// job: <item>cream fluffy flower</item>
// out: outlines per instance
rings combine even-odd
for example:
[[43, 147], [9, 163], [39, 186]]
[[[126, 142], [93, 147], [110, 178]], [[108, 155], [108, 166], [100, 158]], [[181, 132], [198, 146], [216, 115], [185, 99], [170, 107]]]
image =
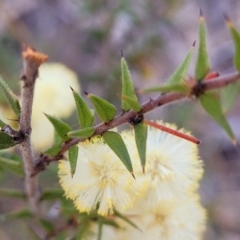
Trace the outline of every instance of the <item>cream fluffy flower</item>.
[[36, 82], [35, 92], [34, 97], [33, 105], [32, 126], [32, 141], [35, 149], [39, 150], [43, 150], [51, 145], [53, 141], [53, 133], [54, 131], [52, 126], [48, 119], [45, 117], [43, 113], [54, 115], [57, 117], [68, 117], [73, 111], [75, 107], [74, 99], [71, 92], [70, 85], [75, 91], [79, 92], [79, 86], [78, 79], [76, 73], [71, 70], [62, 64], [58, 63], [45, 63], [40, 66], [39, 71], [39, 77]]
[[145, 179], [134, 180], [132, 176], [123, 164], [111, 149], [98, 138], [95, 138], [79, 144], [79, 154], [75, 174], [71, 178], [70, 165], [68, 161], [60, 161], [59, 166], [59, 173], [60, 183], [65, 191], [65, 196], [73, 200], [76, 207], [80, 212], [89, 212], [95, 209], [99, 203], [98, 212], [101, 215], [105, 215], [112, 214], [114, 209], [121, 211], [132, 206], [137, 196], [139, 196], [147, 184], [144, 183]]
[[130, 226], [125, 224], [125, 231], [121, 231], [120, 234], [122, 235], [121, 240], [128, 239], [135, 240], [147, 240], [145, 239], [157, 240], [161, 239], [168, 240], [198, 240], [202, 239], [202, 236], [205, 229], [206, 223], [206, 213], [204, 209], [199, 202], [199, 198], [197, 194], [186, 194], [181, 197], [173, 199], [170, 201], [162, 201], [155, 210], [146, 214], [141, 214], [140, 209], [144, 208], [144, 204], [139, 210], [139, 215], [131, 215], [134, 216], [130, 219], [140, 228], [140, 231]]
[[[199, 185], [198, 181], [202, 178], [203, 172], [202, 161], [199, 160], [197, 145], [186, 140], [151, 127], [148, 128], [145, 174], [143, 175], [141, 171], [135, 173], [137, 178], [147, 178], [149, 183], [148, 189], [146, 193], [146, 205], [153, 209], [160, 201], [174, 198], [180, 196], [186, 192], [193, 192]], [[131, 144], [130, 153], [131, 159], [140, 162], [136, 147], [132, 144], [133, 140], [133, 131], [124, 131], [123, 137], [127, 145]], [[175, 125], [167, 124], [163, 124], [172, 129], [176, 129]], [[186, 133], [183, 129], [178, 131]], [[162, 124], [162, 121], [157, 123]]]

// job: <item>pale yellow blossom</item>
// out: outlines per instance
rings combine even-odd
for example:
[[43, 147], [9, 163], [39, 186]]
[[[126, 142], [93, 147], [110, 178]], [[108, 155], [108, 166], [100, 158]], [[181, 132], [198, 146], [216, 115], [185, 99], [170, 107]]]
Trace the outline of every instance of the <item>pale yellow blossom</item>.
[[[199, 185], [199, 181], [203, 174], [203, 169], [202, 162], [199, 158], [198, 153], [198, 146], [195, 144], [186, 140], [149, 126], [148, 131], [146, 157], [145, 175], [139, 166], [135, 172], [137, 178], [147, 178], [149, 185], [146, 194], [146, 203], [149, 208], [153, 208], [161, 201], [177, 197], [187, 192], [193, 192]], [[125, 131], [123, 135], [124, 140], [129, 147], [131, 159], [140, 163], [136, 146], [134, 142], [134, 135], [133, 131]], [[157, 122], [170, 128], [177, 129], [173, 124], [165, 124], [161, 122]], [[186, 133], [185, 129], [180, 131]]]
[[112, 150], [99, 138], [95, 138], [79, 144], [79, 154], [75, 173], [73, 177], [71, 177], [70, 165], [68, 161], [61, 161], [59, 164], [59, 173], [60, 183], [65, 191], [65, 196], [73, 200], [76, 207], [80, 212], [89, 212], [95, 209], [99, 203], [98, 212], [101, 215], [105, 215], [112, 214], [114, 209], [121, 211], [128, 208], [132, 207], [136, 199], [143, 191], [146, 186], [146, 182], [145, 179], [134, 180], [134, 179], [124, 165]]
[[71, 86], [75, 91], [79, 92], [79, 86], [78, 79], [76, 73], [71, 70], [62, 64], [58, 63], [45, 63], [40, 66], [39, 71], [39, 76], [36, 82], [35, 92], [33, 104], [32, 127], [32, 139], [33, 145], [35, 149], [41, 151], [48, 146], [49, 148], [53, 141], [53, 128], [51, 124], [44, 114], [45, 113], [61, 118], [65, 118], [69, 116], [75, 108], [75, 104], [70, 87]]

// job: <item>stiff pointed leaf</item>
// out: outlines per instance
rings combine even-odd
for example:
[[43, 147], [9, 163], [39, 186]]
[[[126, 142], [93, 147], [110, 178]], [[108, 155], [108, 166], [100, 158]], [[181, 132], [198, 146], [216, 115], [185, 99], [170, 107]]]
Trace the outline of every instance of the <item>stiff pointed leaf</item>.
[[55, 145], [51, 147], [44, 151], [44, 155], [45, 154], [49, 156], [56, 156], [61, 150], [61, 144], [59, 145]]
[[148, 88], [141, 90], [141, 92], [159, 92], [163, 93], [170, 92], [177, 92], [185, 94], [188, 94], [190, 91], [191, 90], [186, 83], [182, 82], [184, 83], [171, 84], [167, 84], [154, 87]]
[[226, 19], [227, 25], [231, 33], [235, 48], [234, 57], [234, 65], [236, 69], [240, 72], [240, 35], [238, 31], [237, 31], [235, 27], [230, 20], [226, 17]]
[[16, 189], [12, 189], [0, 188], [0, 196], [10, 197], [11, 198], [26, 199], [26, 194], [25, 194], [21, 191]]
[[4, 127], [6, 125], [0, 118], [0, 129]]
[[114, 215], [120, 218], [129, 224], [133, 227], [139, 230], [138, 226], [128, 218], [116, 210], [114, 210]]
[[222, 105], [223, 113], [225, 114], [229, 112], [232, 108], [233, 107], [238, 95], [240, 92], [240, 82], [238, 79], [238, 82], [229, 85], [222, 89], [221, 92]]
[[81, 222], [80, 226], [78, 226], [77, 231], [75, 238], [75, 240], [83, 240], [87, 233], [89, 228], [89, 220], [87, 217], [85, 220], [84, 218]]
[[144, 172], [145, 172], [145, 168], [146, 158], [146, 148], [147, 134], [147, 130], [148, 128], [146, 124], [140, 123], [134, 126], [135, 136], [135, 140], [139, 155], [143, 171]]
[[97, 240], [101, 240], [102, 238], [103, 223], [102, 219], [100, 216], [98, 219], [98, 229]]
[[62, 197], [64, 194], [63, 190], [59, 188], [59, 189], [54, 188], [52, 189], [45, 189], [42, 194], [40, 200], [53, 200], [62, 198]]
[[61, 120], [57, 118], [47, 114], [45, 114], [48, 119], [52, 124], [54, 128], [60, 137], [65, 141], [70, 139], [67, 135], [68, 132], [71, 131], [71, 127], [67, 124]]
[[128, 151], [124, 142], [120, 134], [116, 133], [117, 132], [108, 131], [103, 134], [103, 138], [104, 140], [107, 144], [114, 152], [119, 158], [123, 163], [131, 174], [133, 174], [133, 169], [130, 157]]
[[[126, 62], [123, 56], [121, 59], [121, 65], [122, 83], [122, 95], [134, 100], [137, 101], [137, 97], [135, 91], [131, 77], [131, 75]], [[122, 99], [122, 103], [121, 104], [122, 110], [127, 111], [131, 109], [131, 108], [128, 103], [125, 99]]]
[[81, 127], [81, 128], [90, 127], [91, 127], [94, 121], [94, 115], [90, 108], [89, 108], [87, 104], [84, 100], [78, 93], [73, 90], [73, 94], [77, 109], [78, 120]]
[[106, 218], [102, 218], [102, 222], [105, 226], [106, 225], [116, 228], [119, 228], [119, 226], [114, 220]]
[[88, 97], [92, 103], [95, 109], [97, 114], [102, 121], [106, 123], [107, 123], [112, 120], [115, 116], [117, 111], [116, 107], [104, 99], [98, 96], [91, 94], [87, 94]]
[[194, 47], [195, 43], [194, 43], [192, 47], [190, 49], [185, 58], [178, 68], [176, 70], [170, 77], [167, 82], [168, 85], [173, 85], [178, 84], [182, 82], [184, 82], [186, 74], [190, 64], [193, 54]]
[[71, 137], [86, 138], [88, 138], [92, 136], [95, 131], [95, 128], [93, 127], [87, 127], [85, 128], [73, 131], [68, 132], [68, 136]]
[[77, 146], [72, 146], [68, 151], [68, 157], [70, 164], [72, 177], [74, 175], [77, 163], [78, 155], [78, 150], [79, 150]]
[[1, 131], [0, 132], [0, 150], [3, 149], [11, 148], [12, 147], [18, 144], [18, 142], [16, 141], [14, 141], [13, 137], [12, 137], [5, 133]]
[[64, 141], [62, 139], [59, 135], [55, 129], [54, 130], [54, 145], [59, 145]]
[[6, 99], [8, 103], [9, 104], [16, 115], [18, 117], [20, 117], [21, 110], [20, 105], [18, 99], [15, 94], [11, 91], [7, 84], [2, 78], [0, 75], [0, 88], [5, 96]]
[[22, 176], [24, 175], [22, 163], [14, 160], [9, 159], [2, 157], [0, 157], [0, 167], [4, 169], [6, 169], [14, 173], [18, 174]]
[[53, 223], [47, 220], [43, 219], [39, 219], [39, 222], [40, 224], [48, 233], [53, 232], [54, 232], [54, 228], [55, 230]]
[[[223, 112], [226, 113], [229, 111], [230, 111], [234, 104], [238, 94], [239, 94], [240, 90], [240, 85], [239, 80], [237, 83], [231, 84], [227, 86], [221, 91], [222, 95], [223, 105]], [[235, 48], [234, 55], [234, 65], [236, 69], [240, 72], [240, 34], [227, 16], [225, 16], [227, 25], [230, 31], [234, 44]]]
[[197, 60], [195, 70], [195, 79], [200, 81], [203, 80], [210, 70], [210, 63], [207, 51], [206, 36], [206, 26], [204, 17], [202, 13], [203, 12], [200, 12], [199, 25], [199, 43]]
[[139, 112], [141, 110], [141, 106], [139, 102], [137, 102], [139, 101], [135, 99], [124, 95], [122, 95], [121, 98], [123, 100], [128, 104], [129, 108], [136, 112]]
[[33, 217], [33, 215], [30, 210], [31, 209], [24, 208], [19, 210], [14, 211], [4, 214], [6, 220], [18, 219], [22, 219], [31, 218]]
[[209, 115], [225, 130], [231, 139], [234, 144], [236, 144], [236, 139], [227, 120], [222, 111], [222, 109], [219, 94], [216, 92], [207, 92], [204, 94], [200, 95], [199, 99], [202, 106]]

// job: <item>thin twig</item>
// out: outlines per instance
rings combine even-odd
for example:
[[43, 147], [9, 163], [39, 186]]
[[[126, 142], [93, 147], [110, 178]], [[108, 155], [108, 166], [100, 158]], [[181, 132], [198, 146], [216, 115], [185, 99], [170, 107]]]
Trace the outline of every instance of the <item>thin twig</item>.
[[[205, 80], [200, 82], [196, 82], [192, 89], [192, 93], [189, 95], [184, 94], [175, 92], [168, 93], [157, 97], [155, 99], [151, 99], [147, 102], [142, 105], [141, 112], [137, 113], [133, 111], [124, 112], [115, 117], [113, 120], [106, 124], [102, 123], [96, 126], [95, 127], [95, 133], [91, 136], [101, 135], [108, 130], [121, 125], [132, 121], [136, 118], [158, 107], [183, 99], [188, 99], [191, 97], [197, 97], [205, 92], [205, 91], [222, 88], [227, 85], [232, 84], [236, 82], [240, 79], [240, 73], [234, 73], [229, 75], [220, 77], [214, 78], [210, 80]], [[63, 157], [63, 153], [67, 151], [71, 147], [77, 144], [85, 139], [73, 138], [63, 144], [60, 152], [56, 156], [52, 157], [42, 154], [38, 158], [34, 167], [34, 171], [32, 172], [32, 176], [34, 176], [45, 169], [47, 165], [54, 161], [57, 161]]]
[[21, 75], [21, 80], [23, 81], [22, 94], [22, 103], [21, 114], [19, 122], [20, 127], [19, 131], [24, 137], [24, 141], [20, 143], [20, 146], [24, 164], [25, 180], [25, 190], [27, 195], [31, 210], [36, 213], [39, 213], [38, 203], [39, 195], [39, 191], [38, 187], [37, 178], [30, 177], [33, 170], [34, 159], [34, 155], [32, 150], [30, 137], [31, 135], [31, 124], [32, 108], [34, 93], [34, 88], [36, 79], [38, 75], [38, 69], [41, 64], [47, 60], [47, 56], [41, 53], [37, 52], [33, 49], [26, 46], [22, 54], [23, 60], [23, 69]]

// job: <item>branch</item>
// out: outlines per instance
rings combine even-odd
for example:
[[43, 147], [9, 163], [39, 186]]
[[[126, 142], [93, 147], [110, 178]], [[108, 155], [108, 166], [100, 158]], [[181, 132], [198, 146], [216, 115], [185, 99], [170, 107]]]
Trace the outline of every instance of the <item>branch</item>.
[[[113, 120], [106, 124], [102, 123], [96, 126], [95, 127], [95, 133], [91, 136], [101, 135], [108, 130], [126, 123], [133, 122], [138, 119], [138, 117], [158, 107], [183, 99], [188, 99], [191, 97], [197, 97], [202, 94], [209, 90], [217, 89], [225, 87], [227, 85], [232, 84], [236, 82], [240, 79], [240, 73], [234, 73], [229, 75], [221, 77], [214, 78], [210, 80], [207, 80], [195, 82], [194, 86], [192, 87], [192, 91], [190, 95], [174, 92], [169, 93], [165, 94], [159, 96], [154, 99], [151, 99], [147, 102], [142, 105], [141, 111], [137, 113], [133, 111], [124, 112], [115, 117]], [[52, 157], [42, 154], [38, 158], [34, 167], [34, 171], [32, 172], [32, 176], [34, 176], [45, 169], [47, 165], [54, 161], [57, 161], [63, 158], [63, 153], [67, 151], [71, 147], [77, 144], [81, 141], [84, 141], [85, 139], [73, 138], [63, 144], [61, 150], [56, 156]]]
[[40, 212], [39, 211], [38, 207], [39, 191], [38, 187], [37, 178], [30, 177], [33, 170], [34, 159], [34, 155], [32, 150], [30, 137], [31, 135], [31, 122], [32, 108], [34, 93], [35, 82], [38, 75], [38, 69], [41, 64], [47, 60], [47, 56], [41, 53], [37, 52], [33, 49], [29, 47], [25, 47], [25, 48], [22, 54], [23, 60], [23, 68], [20, 79], [23, 81], [22, 94], [22, 101], [21, 114], [19, 122], [20, 127], [19, 132], [24, 136], [24, 140], [20, 144], [21, 151], [23, 159], [24, 164], [25, 180], [25, 190], [27, 195], [31, 210], [36, 213]]

